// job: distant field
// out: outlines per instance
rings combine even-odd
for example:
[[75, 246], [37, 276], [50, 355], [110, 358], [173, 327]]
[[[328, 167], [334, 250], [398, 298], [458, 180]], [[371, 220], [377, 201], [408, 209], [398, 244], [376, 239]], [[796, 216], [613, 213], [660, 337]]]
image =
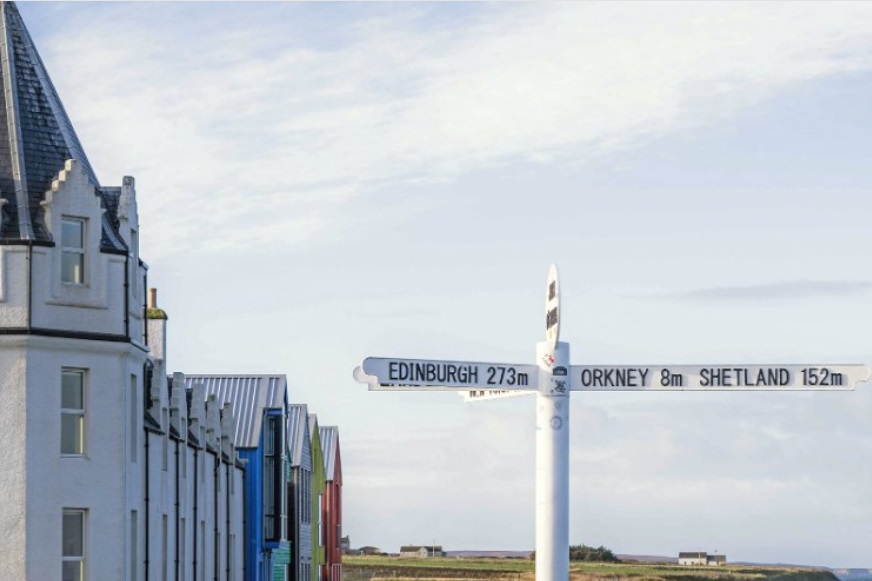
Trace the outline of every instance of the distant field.
[[[452, 558], [402, 559], [395, 557], [363, 556], [343, 556], [343, 581], [405, 581], [485, 579], [489, 580], [532, 581], [534, 576], [534, 563], [526, 559], [476, 558]], [[616, 564], [572, 562], [570, 566], [570, 581], [618, 581], [622, 580], [641, 581], [838, 581], [830, 572], [804, 569], [751, 567], [745, 566], [696, 567], [642, 563], [638, 564]]]

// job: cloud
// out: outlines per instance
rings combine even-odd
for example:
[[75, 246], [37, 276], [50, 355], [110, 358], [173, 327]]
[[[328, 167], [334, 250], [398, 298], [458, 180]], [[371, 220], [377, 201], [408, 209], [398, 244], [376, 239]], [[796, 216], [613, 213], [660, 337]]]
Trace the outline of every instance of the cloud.
[[[718, 122], [796, 83], [868, 70], [872, 65], [872, 7], [864, 4], [672, 4], [508, 3], [461, 9], [436, 4], [315, 8], [311, 5], [113, 5], [67, 13], [75, 22], [40, 46], [98, 172], [109, 184], [132, 172], [139, 180], [149, 256], [154, 259], [184, 243], [190, 251], [223, 252], [280, 243], [302, 247], [309, 241], [328, 239], [354, 227], [345, 205], [385, 185], [452, 180], [469, 171], [518, 163], [575, 164], [646, 142], [654, 136]], [[315, 23], [318, 34], [304, 32], [307, 19]]]
[[729, 286], [715, 287], [680, 293], [670, 294], [669, 298], [708, 301], [775, 301], [797, 299], [820, 298], [818, 297], [831, 298], [864, 293], [872, 289], [872, 282], [866, 281], [793, 281], [789, 282], [744, 286]]

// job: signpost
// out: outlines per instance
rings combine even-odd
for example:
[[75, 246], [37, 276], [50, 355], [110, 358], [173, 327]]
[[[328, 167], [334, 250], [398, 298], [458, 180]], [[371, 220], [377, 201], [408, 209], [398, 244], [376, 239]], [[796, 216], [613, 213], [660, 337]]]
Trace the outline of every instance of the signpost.
[[368, 357], [354, 371], [354, 378], [374, 391], [457, 391], [465, 393], [468, 401], [536, 393], [536, 581], [569, 581], [569, 494], [569, 396], [571, 391], [830, 391], [853, 390], [856, 384], [870, 379], [870, 367], [863, 365], [847, 364], [695, 365], [626, 365], [618, 366], [570, 365], [570, 345], [559, 341], [561, 311], [559, 282], [556, 267], [551, 265], [547, 277], [545, 319], [545, 341], [536, 344], [536, 365]]

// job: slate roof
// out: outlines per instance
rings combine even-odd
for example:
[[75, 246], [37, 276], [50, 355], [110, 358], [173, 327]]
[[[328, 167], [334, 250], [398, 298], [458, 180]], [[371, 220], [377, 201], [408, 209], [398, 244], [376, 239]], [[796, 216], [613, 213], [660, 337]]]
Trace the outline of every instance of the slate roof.
[[[41, 201], [68, 159], [78, 159], [101, 199], [106, 195], [98, 181], [14, 2], [2, 1], [0, 5], [0, 76], [2, 80], [0, 91], [0, 197], [4, 201], [0, 215], [0, 240], [8, 242], [20, 240], [52, 242], [52, 238], [45, 226]], [[126, 252], [126, 247], [111, 222], [112, 212], [108, 211], [109, 219], [104, 218], [103, 250]]]
[[259, 447], [264, 412], [268, 409], [284, 410], [287, 400], [287, 380], [285, 375], [255, 375], [251, 376], [235, 375], [223, 375], [207, 376], [185, 375], [186, 388], [191, 389], [194, 384], [203, 384], [205, 388], [205, 396], [215, 394], [220, 408], [227, 402], [232, 403], [235, 422], [235, 441], [237, 448], [255, 448]]

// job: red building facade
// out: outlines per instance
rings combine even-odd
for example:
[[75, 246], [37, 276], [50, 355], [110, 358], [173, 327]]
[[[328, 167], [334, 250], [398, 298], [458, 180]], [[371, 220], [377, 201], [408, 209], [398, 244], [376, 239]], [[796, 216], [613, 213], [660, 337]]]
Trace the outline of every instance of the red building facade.
[[319, 428], [325, 466], [325, 489], [321, 505], [323, 527], [322, 532], [325, 551], [325, 562], [322, 568], [322, 581], [342, 581], [341, 567], [342, 511], [342, 479], [341, 458], [338, 431], [337, 427], [328, 426]]

